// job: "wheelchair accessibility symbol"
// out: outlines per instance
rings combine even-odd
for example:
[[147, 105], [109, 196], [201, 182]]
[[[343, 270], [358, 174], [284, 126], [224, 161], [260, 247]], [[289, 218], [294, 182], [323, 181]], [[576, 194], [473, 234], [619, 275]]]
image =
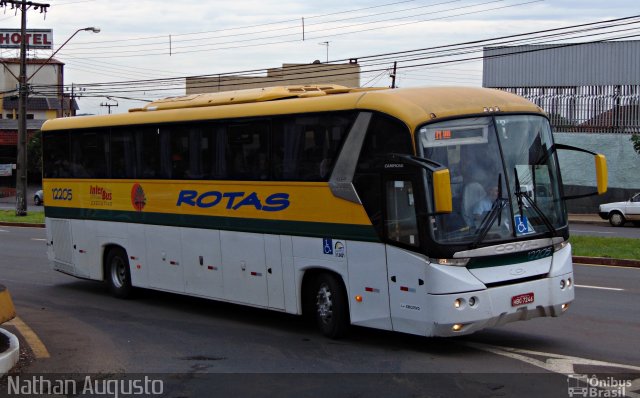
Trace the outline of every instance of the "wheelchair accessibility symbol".
[[323, 250], [324, 254], [333, 255], [333, 248], [332, 239], [328, 238], [323, 238]]
[[523, 234], [528, 233], [530, 232], [529, 227], [529, 225], [527, 217], [523, 215], [522, 218], [519, 214], [515, 216], [515, 221], [516, 229], [519, 234]]

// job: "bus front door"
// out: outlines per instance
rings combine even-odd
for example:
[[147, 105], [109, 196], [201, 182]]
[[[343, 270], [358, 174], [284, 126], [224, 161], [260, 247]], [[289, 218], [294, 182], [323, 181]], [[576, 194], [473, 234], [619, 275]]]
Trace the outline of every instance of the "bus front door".
[[426, 259], [414, 250], [420, 247], [420, 238], [417, 208], [422, 204], [420, 200], [420, 186], [411, 174], [389, 174], [384, 180], [384, 196], [385, 210], [384, 233], [387, 242], [386, 249], [386, 254], [389, 288], [389, 301], [393, 330], [414, 334], [425, 335], [427, 330], [427, 314], [426, 302], [427, 294], [425, 281], [426, 277], [427, 263]]

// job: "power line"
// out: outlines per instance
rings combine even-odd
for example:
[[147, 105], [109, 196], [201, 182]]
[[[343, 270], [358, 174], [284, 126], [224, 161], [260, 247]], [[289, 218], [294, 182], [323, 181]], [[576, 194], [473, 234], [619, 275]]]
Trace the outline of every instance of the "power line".
[[[300, 18], [291, 19], [273, 22], [252, 25], [237, 27], [214, 30], [200, 32], [180, 33], [177, 34], [173, 33], [169, 33], [162, 35], [142, 37], [138, 38], [122, 39], [107, 41], [99, 41], [79, 42], [76, 44], [90, 44], [116, 42], [127, 41], [145, 40], [159, 38], [166, 38], [170, 34], [175, 37], [213, 33], [254, 28], [259, 27], [276, 25], [291, 22], [299, 22]], [[307, 17], [303, 17], [307, 20], [312, 19], [322, 18], [324, 17], [336, 15], [342, 15], [371, 9], [380, 8], [401, 4], [414, 2], [417, 0], [404, 0], [390, 3], [343, 11], [329, 13]], [[299, 28], [299, 24], [295, 26]]]
[[[560, 28], [542, 30], [528, 33], [510, 35], [495, 38], [478, 40], [446, 45], [436, 46], [418, 49], [364, 56], [357, 57], [361, 65], [372, 62], [402, 59], [409, 57], [417, 57], [422, 59], [424, 55], [438, 53], [443, 56], [446, 51], [458, 51], [468, 49], [477, 49], [487, 45], [511, 45], [526, 40], [538, 40], [541, 38], [553, 39], [559, 35], [564, 36], [578, 32], [583, 32], [583, 29], [566, 32], [560, 32], [578, 28], [584, 28], [591, 27], [587, 30], [603, 29], [618, 26], [638, 23], [638, 16], [628, 17], [576, 25]], [[193, 76], [189, 77], [199, 77], [204, 78], [211, 77], [240, 76], [248, 76], [252, 74], [261, 73], [265, 72], [265, 69], [250, 70]], [[134, 81], [140, 83], [156, 84], [173, 80], [183, 80], [185, 76], [170, 78], [159, 78]], [[132, 81], [92, 83], [94, 85], [116, 85], [121, 84], [130, 85]], [[288, 69], [289, 71], [296, 70], [308, 70], [309, 66], [305, 64], [298, 67]], [[347, 59], [341, 59], [339, 60], [331, 61], [331, 64], [347, 61]], [[612, 24], [599, 27], [595, 25]], [[545, 35], [539, 36], [544, 33], [550, 33]]]
[[[575, 38], [593, 37], [597, 35], [611, 34], [612, 32], [596, 33], [587, 33], [595, 30], [639, 23], [630, 19], [638, 17], [627, 17], [613, 20], [583, 24], [560, 28], [507, 36], [503, 37], [429, 48], [368, 56], [362, 58], [368, 59], [370, 68], [384, 62], [386, 67], [362, 71], [362, 73], [379, 73], [388, 69], [388, 62], [384, 59], [412, 56], [414, 59], [407, 59], [402, 62], [412, 62], [466, 55], [475, 52], [481, 51], [483, 45], [490, 45], [513, 43], [536, 40], [541, 44], [541, 37], [547, 41], [573, 34]], [[177, 85], [182, 85], [184, 77], [166, 79], [151, 79], [140, 81], [127, 81], [104, 83], [92, 83], [84, 85], [91, 89], [93, 95], [98, 96], [103, 93], [115, 92], [119, 93], [132, 92], [152, 92], [175, 91]], [[409, 65], [403, 65], [398, 67], [403, 69], [431, 67], [482, 59], [482, 56], [450, 59], [445, 61], [440, 61]], [[572, 43], [548, 47], [542, 50], [580, 45], [585, 43]], [[638, 34], [624, 36], [610, 37], [598, 41], [613, 40], [624, 38], [637, 37]], [[226, 74], [208, 75], [198, 76], [206, 78], [229, 76], [233, 73]], [[234, 72], [238, 75], [253, 73], [260, 70]], [[298, 80], [306, 80], [304, 72], [300, 72]], [[350, 74], [342, 72], [331, 75], [333, 77]], [[557, 33], [540, 36], [540, 32], [555, 32]], [[518, 52], [519, 53], [538, 51], [542, 49], [535, 49]], [[630, 29], [621, 29], [614, 32], [628, 31]], [[518, 38], [514, 40], [504, 40], [508, 38]], [[307, 64], [302, 66], [308, 68]], [[638, 28], [631, 28], [632, 31]], [[571, 29], [575, 30], [566, 32]]]
[[[173, 51], [172, 54], [184, 54], [196, 52], [228, 50], [235, 49], [269, 45], [290, 43], [295, 42], [302, 42], [298, 34], [280, 35], [270, 36], [254, 39], [237, 40], [233, 41], [211, 44], [205, 44], [185, 46], [181, 48], [191, 48], [192, 50]], [[373, 30], [386, 29], [401, 26], [451, 18], [481, 13], [530, 4], [543, 1], [545, 0], [533, 0], [510, 5], [480, 10], [433, 18], [430, 18], [404, 23], [344, 32], [308, 37], [307, 40], [320, 40], [323, 38], [341, 36], [364, 32]], [[75, 56], [81, 56], [93, 59], [110, 58], [122, 58], [148, 56], [167, 55], [167, 48], [153, 48], [149, 49], [145, 52], [138, 50], [129, 50], [113, 52], [108, 51], [99, 53], [89, 52], [73, 52], [66, 49], [65, 54], [69, 53]], [[439, 11], [408, 16], [395, 18], [391, 18], [336, 27], [330, 27], [310, 32], [314, 33], [330, 31], [333, 32], [337, 30], [369, 25], [429, 15], [476, 7], [493, 3], [507, 1], [505, 0], [491, 0], [480, 3]], [[229, 44], [240, 43], [262, 40], [284, 38], [293, 36], [297, 37], [293, 39], [223, 47], [211, 47]]]
[[[269, 36], [261, 39], [295, 36], [299, 38], [301, 26], [298, 25], [289, 26], [258, 31], [197, 38], [181, 40], [172, 40], [172, 43], [177, 44], [188, 42], [253, 35], [264, 33], [270, 33], [276, 31], [291, 30], [296, 29], [295, 33], [285, 35]], [[314, 26], [366, 18], [377, 16], [417, 10], [418, 9], [431, 8], [439, 5], [443, 5], [462, 1], [460, 0], [449, 0], [443, 2], [397, 10], [360, 16], [313, 23], [306, 23], [304, 28]], [[82, 42], [69, 47], [68, 50], [76, 50], [89, 48], [93, 50], [98, 49], [111, 49], [115, 48], [156, 45], [154, 44], [166, 45], [166, 38], [169, 36], [157, 36], [153, 38], [160, 38], [165, 40], [161, 42], [146, 43], [140, 44], [130, 44], [114, 46], [94, 46], [96, 45], [85, 46]], [[226, 44], [240, 42], [238, 41], [230, 41], [216, 44]], [[322, 29], [319, 31], [331, 30], [336, 28], [330, 28]], [[182, 48], [199, 47], [197, 46], [185, 46]], [[381, 6], [369, 7], [364, 9], [377, 8]], [[490, 2], [502, 1], [506, 0], [494, 0]], [[239, 28], [231, 28], [232, 31]], [[337, 13], [327, 14], [328, 15], [334, 15]], [[179, 36], [171, 34], [172, 37]], [[258, 39], [247, 39], [250, 40], [260, 40]], [[158, 50], [155, 48], [148, 50]], [[218, 30], [222, 32], [227, 30]], [[398, 3], [406, 3], [406, 1]], [[345, 27], [337, 27], [340, 29]], [[412, 16], [402, 18], [414, 17]]]

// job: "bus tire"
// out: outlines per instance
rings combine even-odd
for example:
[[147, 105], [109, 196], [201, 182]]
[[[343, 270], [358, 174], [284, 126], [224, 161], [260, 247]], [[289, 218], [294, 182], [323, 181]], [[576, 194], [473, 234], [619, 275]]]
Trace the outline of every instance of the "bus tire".
[[323, 335], [332, 339], [337, 339], [346, 335], [349, 327], [349, 310], [346, 293], [343, 285], [339, 278], [332, 274], [322, 273], [317, 276], [312, 289], [316, 323]]
[[130, 269], [128, 259], [125, 250], [119, 247], [115, 247], [110, 249], [106, 257], [105, 270], [105, 277], [111, 294], [116, 297], [121, 298], [127, 298], [131, 297], [133, 289], [131, 282]]

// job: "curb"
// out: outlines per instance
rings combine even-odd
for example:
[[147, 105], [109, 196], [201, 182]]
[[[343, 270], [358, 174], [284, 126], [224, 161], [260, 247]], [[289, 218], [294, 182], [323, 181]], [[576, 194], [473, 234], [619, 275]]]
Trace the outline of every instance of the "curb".
[[4, 335], [9, 338], [10, 346], [8, 350], [0, 354], [0, 376], [4, 375], [10, 371], [17, 363], [19, 359], [20, 354], [20, 350], [19, 341], [17, 337], [11, 333], [1, 328], [0, 329], [0, 333]]
[[640, 261], [636, 260], [616, 259], [608, 258], [594, 257], [572, 256], [573, 263], [578, 264], [587, 264], [604, 265], [635, 268], [640, 268]]
[[24, 227], [39, 228], [45, 228], [45, 224], [35, 223], [22, 223], [4, 222], [0, 222], [0, 226]]
[[15, 308], [8, 289], [4, 285], [0, 285], [0, 324], [8, 321], [12, 319], [16, 316]]

